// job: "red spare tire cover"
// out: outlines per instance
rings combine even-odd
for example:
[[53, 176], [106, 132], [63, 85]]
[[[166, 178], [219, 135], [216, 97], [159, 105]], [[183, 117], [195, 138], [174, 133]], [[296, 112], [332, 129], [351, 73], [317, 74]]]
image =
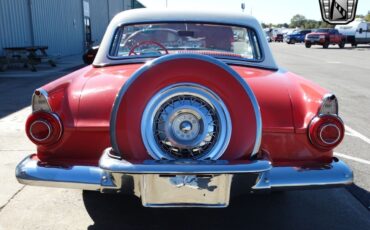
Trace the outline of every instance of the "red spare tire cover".
[[243, 79], [231, 68], [226, 64], [212, 57], [194, 54], [174, 54], [161, 57], [147, 63], [135, 72], [132, 76], [123, 86], [117, 96], [113, 106], [110, 124], [111, 143], [114, 151], [119, 154], [125, 159], [130, 160], [143, 160], [151, 158], [146, 149], [142, 139], [141, 130], [141, 125], [142, 115], [150, 99], [159, 91], [168, 86], [181, 83], [192, 83], [201, 85], [209, 89], [221, 98], [228, 110], [230, 115], [232, 126], [231, 138], [229, 144], [221, 158], [229, 160], [243, 159], [247, 159], [258, 152], [260, 146], [262, 127], [261, 117], [257, 101], [251, 89]]

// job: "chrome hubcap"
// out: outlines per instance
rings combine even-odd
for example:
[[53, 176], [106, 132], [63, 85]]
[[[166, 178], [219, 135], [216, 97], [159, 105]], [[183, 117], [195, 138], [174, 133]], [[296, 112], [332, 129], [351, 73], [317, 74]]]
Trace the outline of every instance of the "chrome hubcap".
[[186, 84], [184, 85], [175, 85], [166, 88], [154, 96], [148, 104], [144, 112], [142, 120], [142, 134], [144, 143], [150, 155], [157, 159], [217, 159], [225, 151], [230, 139], [231, 131], [231, 121], [226, 107], [221, 100], [211, 91], [201, 86], [193, 84]]
[[181, 131], [186, 134], [187, 133], [192, 130], [192, 125], [189, 121], [185, 121], [181, 123], [180, 126]]
[[190, 140], [194, 139], [199, 133], [200, 127], [199, 119], [198, 121], [197, 117], [189, 113], [180, 113], [174, 120], [171, 125], [172, 127], [173, 134], [175, 135], [177, 139], [187, 141], [185, 140]]
[[156, 143], [166, 152], [177, 158], [196, 158], [200, 155], [206, 153], [214, 144], [219, 135], [219, 120], [214, 110], [214, 108], [202, 99], [194, 95], [182, 95], [169, 98], [157, 111], [154, 122], [155, 123], [154, 130]]

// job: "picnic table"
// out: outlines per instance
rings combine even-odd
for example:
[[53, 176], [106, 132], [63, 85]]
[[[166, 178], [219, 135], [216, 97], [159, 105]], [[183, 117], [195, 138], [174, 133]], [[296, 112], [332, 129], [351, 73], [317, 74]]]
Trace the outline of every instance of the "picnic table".
[[36, 65], [41, 63], [42, 61], [46, 61], [51, 65], [49, 66], [55, 67], [56, 65], [54, 61], [50, 58], [46, 52], [48, 48], [48, 46], [26, 46], [22, 47], [9, 47], [3, 48], [5, 52], [6, 56], [2, 58], [3, 65], [0, 70], [5, 71], [8, 67], [8, 65], [12, 63], [16, 63], [23, 64], [23, 67], [26, 68], [30, 67], [32, 72], [33, 71], [37, 71], [36, 66]]

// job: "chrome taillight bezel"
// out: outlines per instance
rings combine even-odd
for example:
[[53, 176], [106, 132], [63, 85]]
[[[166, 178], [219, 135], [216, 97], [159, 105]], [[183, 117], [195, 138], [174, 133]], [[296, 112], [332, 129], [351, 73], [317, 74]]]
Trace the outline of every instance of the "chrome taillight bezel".
[[320, 108], [318, 112], [319, 115], [337, 115], [338, 117], [339, 110], [338, 106], [338, 102], [337, 98], [334, 94], [330, 93], [326, 93], [322, 99], [322, 102]]
[[35, 91], [33, 94], [31, 103], [32, 111], [32, 112], [43, 111], [48, 112], [52, 112], [51, 105], [50, 107], [49, 100], [49, 96], [46, 90], [45, 90], [41, 88], [36, 90]]
[[[46, 120], [42, 119], [40, 119], [31, 123], [28, 131], [33, 140], [37, 141], [38, 142], [42, 142], [48, 139], [51, 135], [53, 131], [52, 125]], [[48, 130], [48, 134], [45, 137], [41, 138], [36, 137], [36, 136], [32, 131], [34, 127], [37, 123], [41, 123], [46, 126]]]
[[[25, 125], [26, 133], [28, 137], [34, 144], [39, 145], [50, 145], [54, 144], [59, 141], [62, 135], [63, 131], [63, 126], [61, 120], [57, 114], [49, 112], [43, 111], [38, 111], [36, 112], [31, 114], [28, 118]], [[32, 135], [32, 131], [31, 129], [33, 124], [37, 123], [35, 122], [43, 122], [47, 123], [50, 127], [50, 131], [49, 135], [45, 138], [41, 139], [35, 138], [35, 135]]]
[[[320, 114], [322, 115], [315, 116], [311, 121], [308, 128], [308, 136], [310, 140], [311, 143], [317, 148], [324, 151], [328, 151], [333, 149], [339, 145], [342, 141], [344, 137], [345, 129], [344, 124], [340, 117], [336, 115], [332, 114], [329, 115], [325, 114]], [[337, 138], [333, 142], [329, 143], [324, 140], [323, 139], [321, 134], [322, 134], [323, 127], [325, 127], [328, 125], [332, 125], [339, 129], [338, 135], [339, 134]]]

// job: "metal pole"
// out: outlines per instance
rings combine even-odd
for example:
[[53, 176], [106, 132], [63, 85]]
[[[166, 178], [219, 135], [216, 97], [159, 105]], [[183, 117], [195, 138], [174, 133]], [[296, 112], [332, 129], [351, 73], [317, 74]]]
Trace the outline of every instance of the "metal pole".
[[31, 46], [34, 46], [35, 44], [34, 25], [33, 20], [32, 16], [33, 16], [32, 8], [31, 4], [32, 4], [31, 0], [28, 0], [28, 4], [29, 20], [30, 32], [31, 42]]

